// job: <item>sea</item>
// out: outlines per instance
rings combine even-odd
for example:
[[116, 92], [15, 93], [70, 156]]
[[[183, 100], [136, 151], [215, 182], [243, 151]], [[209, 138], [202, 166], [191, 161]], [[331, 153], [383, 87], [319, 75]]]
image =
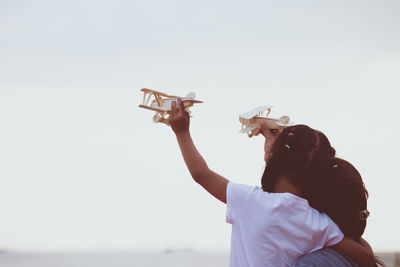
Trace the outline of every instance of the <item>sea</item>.
[[229, 253], [223, 252], [192, 252], [187, 252], [61, 252], [30, 252], [5, 252], [0, 254], [0, 267], [191, 267], [215, 267], [228, 266], [229, 262]]
[[[0, 267], [206, 267], [220, 267], [229, 265], [229, 253], [225, 252], [196, 252], [192, 251], [178, 252], [166, 251], [168, 252], [61, 252], [4, 252], [0, 253]], [[400, 253], [377, 253], [388, 267], [400, 267]]]

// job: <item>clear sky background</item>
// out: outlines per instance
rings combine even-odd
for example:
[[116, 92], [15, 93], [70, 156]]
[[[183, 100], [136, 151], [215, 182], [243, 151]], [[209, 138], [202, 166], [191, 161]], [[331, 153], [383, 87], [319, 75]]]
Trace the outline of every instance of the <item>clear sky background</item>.
[[400, 250], [399, 138], [400, 40], [400, 2], [396, 0], [274, 1], [163, 1], [159, 0], [137, 1], [67, 0], [0, 1], [0, 248], [13, 250], [160, 250], [164, 249], [229, 250], [231, 226], [225, 223], [225, 207], [192, 181], [182, 159], [174, 136], [168, 126], [152, 123], [153, 112], [137, 108], [142, 100], [140, 89], [145, 87], [183, 96], [192, 91], [205, 103], [192, 108], [191, 130], [195, 142], [211, 168], [233, 181], [259, 186], [263, 162], [263, 141], [261, 137], [251, 138], [239, 133], [238, 115], [261, 105], [274, 104], [273, 116], [288, 115], [297, 123], [305, 123], [326, 133], [339, 155], [353, 163], [362, 175], [370, 195], [368, 206], [371, 212], [365, 236], [376, 250]]

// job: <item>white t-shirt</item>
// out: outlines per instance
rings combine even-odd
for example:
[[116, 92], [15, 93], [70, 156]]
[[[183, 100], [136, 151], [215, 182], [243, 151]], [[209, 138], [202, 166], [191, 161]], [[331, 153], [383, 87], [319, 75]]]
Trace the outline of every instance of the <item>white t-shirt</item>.
[[229, 182], [227, 188], [227, 206], [226, 221], [232, 225], [230, 267], [289, 266], [293, 266], [298, 258], [307, 253], [338, 243], [343, 239], [343, 234], [335, 223], [325, 214], [310, 207], [307, 200], [290, 193], [270, 193], [262, 191], [259, 187], [245, 185]]

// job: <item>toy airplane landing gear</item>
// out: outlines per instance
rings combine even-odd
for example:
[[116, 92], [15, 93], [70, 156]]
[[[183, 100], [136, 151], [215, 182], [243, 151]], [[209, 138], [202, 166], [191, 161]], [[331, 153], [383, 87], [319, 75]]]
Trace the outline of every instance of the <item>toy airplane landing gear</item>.
[[242, 124], [241, 130], [239, 132], [243, 133], [247, 133], [249, 137], [253, 137], [255, 133], [261, 129], [261, 122], [264, 121], [266, 125], [270, 129], [282, 129], [287, 127], [291, 125], [290, 123], [290, 118], [287, 116], [283, 116], [278, 119], [276, 118], [269, 117], [269, 114], [273, 106], [262, 106], [243, 114], [239, 114], [239, 120]]
[[[153, 117], [153, 121], [156, 123], [162, 123], [170, 125], [168, 120], [169, 114], [171, 111], [172, 103], [175, 102], [177, 103], [178, 96], [174, 96], [170, 95], [157, 91], [145, 88], [140, 90], [144, 93], [143, 98], [143, 104], [139, 105], [140, 108], [151, 110], [157, 112]], [[189, 108], [196, 103], [203, 103], [203, 102], [195, 99], [195, 93], [189, 93], [187, 96], [182, 98], [182, 100], [185, 110], [190, 114], [191, 112]]]

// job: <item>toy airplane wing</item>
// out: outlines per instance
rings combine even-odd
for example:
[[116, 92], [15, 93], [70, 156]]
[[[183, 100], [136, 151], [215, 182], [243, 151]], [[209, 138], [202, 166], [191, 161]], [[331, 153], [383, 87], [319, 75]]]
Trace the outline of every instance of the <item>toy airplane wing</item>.
[[245, 113], [238, 115], [242, 118], [246, 119], [250, 119], [256, 116], [265, 111], [268, 111], [268, 116], [269, 112], [273, 106], [261, 106], [257, 108], [246, 113]]
[[168, 110], [168, 109], [161, 107], [155, 107], [144, 105], [143, 104], [138, 106], [141, 108], [142, 108], [150, 110], [157, 112], [167, 112]]
[[162, 97], [173, 98], [177, 98], [177, 96], [169, 95], [165, 93], [150, 89], [146, 88], [143, 88], [140, 90], [146, 94], [150, 93], [151, 94], [157, 95]]

